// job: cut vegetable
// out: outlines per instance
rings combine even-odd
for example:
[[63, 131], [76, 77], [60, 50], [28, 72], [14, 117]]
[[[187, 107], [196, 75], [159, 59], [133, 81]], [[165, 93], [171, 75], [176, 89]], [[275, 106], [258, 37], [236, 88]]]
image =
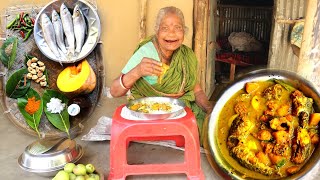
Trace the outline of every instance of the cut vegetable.
[[76, 66], [70, 66], [65, 68], [59, 75], [57, 79], [57, 85], [60, 91], [67, 93], [80, 94], [85, 94], [89, 93], [93, 91], [96, 85], [96, 76], [90, 65], [87, 60], [83, 60], [81, 63]]
[[320, 113], [314, 113], [310, 115], [309, 125], [312, 126], [317, 126], [320, 120]]
[[277, 112], [280, 117], [285, 116], [291, 113], [291, 108], [290, 110], [291, 106], [289, 104], [286, 104], [282, 105], [278, 110], [277, 108]]
[[259, 87], [259, 84], [257, 83], [252, 82], [248, 82], [247, 84], [246, 82], [245, 88], [246, 92], [251, 94], [256, 91]]
[[258, 96], [254, 96], [251, 101], [251, 103], [252, 107], [256, 110], [258, 110], [260, 106], [259, 97]]

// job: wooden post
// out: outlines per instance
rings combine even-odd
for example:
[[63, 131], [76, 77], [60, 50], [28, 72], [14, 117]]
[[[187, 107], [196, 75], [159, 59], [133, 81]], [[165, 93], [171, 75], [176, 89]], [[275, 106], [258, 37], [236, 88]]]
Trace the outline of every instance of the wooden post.
[[217, 22], [217, 18], [215, 18], [215, 15], [217, 11], [217, 2], [212, 0], [210, 0], [208, 6], [208, 18], [207, 23], [208, 21], [207, 40], [207, 50], [206, 54], [207, 58], [206, 63], [206, 70], [205, 74], [206, 74], [205, 82], [205, 86], [206, 88], [204, 90], [207, 96], [211, 97], [215, 89], [215, 61], [216, 49], [217, 47], [215, 41], [216, 43], [216, 35], [217, 25], [216, 27]]
[[298, 64], [297, 73], [315, 84], [320, 89], [320, 77], [319, 79], [320, 73], [320, 32], [320, 0], [308, 0], [307, 4], [307, 8], [305, 22], [302, 42]]
[[206, 68], [207, 54], [206, 49], [207, 51], [207, 41], [208, 21], [208, 12], [209, 0], [195, 0], [194, 7], [195, 32], [194, 43], [194, 51], [199, 62], [199, 68], [198, 77], [200, 81], [200, 84], [203, 90], [205, 90], [206, 72]]
[[230, 82], [234, 81], [235, 76], [235, 72], [236, 66], [234, 63], [231, 63], [230, 66], [230, 74], [229, 78]]
[[140, 7], [140, 14], [139, 25], [140, 23], [139, 30], [139, 38], [140, 42], [144, 39], [146, 38], [146, 24], [147, 8], [147, 0], [141, 0]]

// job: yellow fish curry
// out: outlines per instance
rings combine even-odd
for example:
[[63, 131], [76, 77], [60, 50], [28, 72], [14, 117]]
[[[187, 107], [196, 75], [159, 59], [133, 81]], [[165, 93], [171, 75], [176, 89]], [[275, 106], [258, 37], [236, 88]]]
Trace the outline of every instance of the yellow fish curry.
[[274, 81], [254, 82], [246, 83], [245, 87], [231, 98], [224, 107], [220, 115], [218, 124], [219, 128], [218, 136], [224, 138], [218, 138], [219, 146], [226, 160], [236, 169], [243, 173], [247, 176], [256, 178], [263, 177], [286, 177], [299, 171], [312, 154], [315, 146], [319, 143], [319, 131], [318, 126], [320, 119], [320, 113], [314, 112], [313, 103], [313, 99], [307, 97], [300, 91], [287, 84], [280, 80], [272, 80]]

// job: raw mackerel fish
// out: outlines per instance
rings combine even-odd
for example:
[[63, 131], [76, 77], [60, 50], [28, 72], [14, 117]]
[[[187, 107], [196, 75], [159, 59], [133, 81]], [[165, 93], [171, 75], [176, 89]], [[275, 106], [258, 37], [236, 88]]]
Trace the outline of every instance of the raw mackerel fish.
[[74, 34], [75, 32], [76, 47], [75, 51], [76, 53], [80, 53], [83, 45], [84, 44], [86, 29], [86, 24], [85, 19], [83, 13], [80, 8], [78, 4], [77, 4], [74, 9], [72, 19], [73, 17]]
[[56, 11], [57, 10], [53, 10], [52, 13], [52, 21], [53, 25], [56, 38], [57, 44], [61, 51], [65, 54], [67, 53], [67, 52], [64, 42], [64, 36], [62, 24], [61, 19], [59, 15]]
[[72, 16], [66, 5], [63, 2], [60, 8], [60, 14], [62, 22], [62, 24], [64, 32], [66, 35], [68, 45], [67, 50], [68, 48], [68, 56], [71, 52], [72, 55], [74, 55], [75, 47], [75, 42], [74, 29], [73, 25]]
[[41, 17], [41, 25], [44, 37], [45, 40], [48, 46], [56, 57], [60, 58], [61, 56], [59, 52], [58, 48], [56, 44], [56, 39], [54, 31], [54, 28], [52, 23], [50, 19], [46, 14], [42, 14]]

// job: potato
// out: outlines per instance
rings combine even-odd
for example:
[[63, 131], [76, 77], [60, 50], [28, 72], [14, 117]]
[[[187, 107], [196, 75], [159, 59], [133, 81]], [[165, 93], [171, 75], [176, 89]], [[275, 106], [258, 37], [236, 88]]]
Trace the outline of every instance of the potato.
[[259, 84], [257, 83], [252, 82], [248, 82], [247, 84], [246, 82], [245, 88], [246, 92], [250, 94], [254, 93], [259, 87]]
[[252, 107], [256, 110], [258, 110], [260, 106], [260, 102], [261, 103], [258, 96], [254, 96], [252, 99], [251, 103]]

